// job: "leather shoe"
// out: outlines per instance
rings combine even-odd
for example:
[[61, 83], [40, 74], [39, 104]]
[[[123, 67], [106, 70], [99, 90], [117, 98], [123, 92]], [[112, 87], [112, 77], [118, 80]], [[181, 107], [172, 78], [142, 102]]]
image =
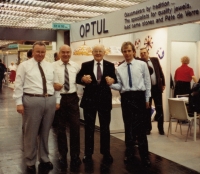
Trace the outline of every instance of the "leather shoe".
[[87, 164], [91, 163], [89, 164], [93, 163], [92, 155], [86, 155], [84, 156], [82, 161], [84, 162], [82, 163], [89, 163]]
[[110, 164], [114, 163], [113, 162], [113, 157], [109, 154], [104, 154], [103, 159], [103, 163]]
[[27, 169], [26, 169], [28, 173], [32, 174], [36, 173], [36, 170], [35, 165], [31, 165], [33, 166], [27, 166]]
[[66, 158], [61, 158], [63, 157], [59, 158], [59, 163], [61, 167], [66, 167], [67, 168], [68, 167]]
[[165, 135], [164, 131], [163, 130], [159, 130], [159, 134], [161, 135]]
[[125, 156], [124, 161], [125, 164], [129, 164], [133, 162], [134, 162], [134, 158], [132, 157]]
[[52, 170], [53, 168], [53, 164], [50, 162], [41, 162], [39, 165], [39, 169], [41, 169]]
[[151, 163], [149, 159], [150, 158], [144, 158], [142, 161], [143, 166], [145, 167], [149, 167], [151, 164]]
[[147, 130], [146, 133], [146, 135], [150, 135], [151, 134], [150, 130]]
[[71, 157], [70, 167], [76, 167], [80, 166], [81, 162], [81, 160], [79, 156], [73, 156], [75, 157]]

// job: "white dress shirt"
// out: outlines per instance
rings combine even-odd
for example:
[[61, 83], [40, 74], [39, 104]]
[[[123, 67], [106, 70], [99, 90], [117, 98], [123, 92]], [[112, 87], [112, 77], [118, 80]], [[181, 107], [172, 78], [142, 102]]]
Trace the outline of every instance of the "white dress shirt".
[[[30, 59], [21, 63], [18, 68], [17, 71], [15, 82], [15, 85], [13, 97], [16, 101], [17, 106], [18, 105], [22, 104], [22, 97], [24, 93], [35, 94], [43, 94], [43, 85], [41, 76], [40, 71], [38, 67], [38, 62], [33, 58], [31, 59]], [[55, 75], [54, 70], [53, 64], [44, 60], [41, 62], [41, 66], [44, 72], [46, 80], [47, 92], [50, 95], [54, 95], [54, 87], [53, 87]], [[56, 95], [56, 103], [60, 103], [60, 96], [58, 93], [60, 92], [57, 92]]]
[[[69, 76], [69, 91], [65, 91], [64, 87], [64, 85], [60, 91], [61, 94], [64, 94], [73, 93], [77, 91], [76, 76], [77, 74], [80, 70], [80, 68], [78, 64], [70, 60], [69, 61], [67, 65], [68, 72]], [[59, 60], [55, 62], [53, 62], [53, 63], [56, 75], [55, 82], [55, 83], [64, 84], [65, 82], [65, 64], [61, 61], [63, 60]]]
[[116, 70], [116, 74], [118, 82], [119, 83], [113, 84], [110, 87], [113, 89], [118, 90], [122, 93], [129, 91], [145, 91], [146, 102], [149, 102], [149, 99], [151, 95], [151, 83], [149, 71], [146, 63], [142, 61], [134, 59], [133, 59], [130, 65], [131, 75], [132, 83], [132, 87], [129, 86], [128, 67], [126, 60], [123, 64], [121, 64]]
[[153, 68], [153, 73], [151, 75], [151, 79], [152, 85], [156, 85], [156, 76], [154, 67], [150, 59], [149, 58], [147, 62], [149, 66]]

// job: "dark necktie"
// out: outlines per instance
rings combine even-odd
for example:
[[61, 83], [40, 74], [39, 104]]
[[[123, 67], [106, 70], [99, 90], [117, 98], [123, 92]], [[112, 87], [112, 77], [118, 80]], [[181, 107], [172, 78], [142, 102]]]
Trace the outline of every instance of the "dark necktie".
[[67, 66], [67, 64], [65, 64], [65, 78], [64, 89], [67, 91], [69, 91], [69, 76]]
[[44, 95], [48, 93], [47, 92], [46, 80], [44, 72], [40, 64], [40, 62], [38, 62], [38, 66], [41, 74], [43, 86], [43, 93]]
[[131, 76], [130, 65], [131, 63], [126, 64], [128, 65], [128, 70], [129, 84], [130, 89], [132, 86], [132, 80]]
[[98, 85], [100, 83], [102, 75], [101, 70], [101, 66], [100, 68], [101, 63], [97, 63], [97, 79]]

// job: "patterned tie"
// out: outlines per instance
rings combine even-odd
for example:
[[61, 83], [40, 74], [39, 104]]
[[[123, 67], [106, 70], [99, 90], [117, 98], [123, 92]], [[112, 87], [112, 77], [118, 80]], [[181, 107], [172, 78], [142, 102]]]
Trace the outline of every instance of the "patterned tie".
[[40, 64], [42, 62], [38, 62], [38, 66], [41, 74], [43, 85], [43, 93], [44, 95], [48, 93], [47, 92], [46, 80], [44, 72]]
[[69, 91], [69, 76], [67, 66], [67, 64], [63, 64], [65, 65], [65, 78], [64, 89], [67, 91]]
[[97, 79], [98, 85], [100, 83], [102, 75], [101, 70], [101, 66], [100, 68], [101, 63], [97, 63]]
[[131, 74], [130, 65], [131, 63], [126, 64], [128, 65], [128, 71], [129, 83], [129, 87], [132, 88], [132, 81]]

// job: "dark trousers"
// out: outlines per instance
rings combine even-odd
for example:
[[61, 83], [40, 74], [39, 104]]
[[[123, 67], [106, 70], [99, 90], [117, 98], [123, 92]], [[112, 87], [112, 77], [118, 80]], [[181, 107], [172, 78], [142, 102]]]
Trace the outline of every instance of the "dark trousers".
[[52, 126], [56, 132], [59, 125], [60, 109], [59, 109], [55, 111], [54, 119], [52, 125]]
[[148, 156], [148, 143], [146, 133], [145, 121], [146, 117], [146, 109], [145, 92], [143, 91], [129, 91], [131, 92], [126, 92], [121, 94], [121, 100], [122, 112], [125, 130], [125, 138], [126, 152], [126, 156], [130, 157], [135, 154], [134, 153], [134, 144], [137, 137], [139, 147], [139, 151], [141, 158], [149, 157]]
[[[152, 105], [152, 100], [154, 100], [155, 108], [156, 112], [155, 119], [158, 123], [157, 128], [158, 126], [159, 131], [163, 131], [163, 125], [164, 117], [163, 110], [162, 95], [162, 91], [160, 91], [160, 89], [155, 85], [153, 85], [151, 90], [150, 105]], [[151, 110], [149, 109], [147, 109], [147, 130], [152, 130], [151, 117]]]
[[97, 112], [98, 112], [100, 127], [100, 153], [103, 154], [109, 154], [110, 152], [110, 128], [109, 128], [111, 117], [111, 111], [109, 110], [100, 110], [102, 109], [95, 110], [97, 109], [84, 108], [83, 110], [84, 114], [85, 126], [85, 155], [92, 155], [94, 150], [94, 136], [95, 124], [96, 116]]
[[57, 134], [58, 150], [61, 156], [64, 158], [67, 156], [68, 149], [67, 144], [66, 127], [68, 122], [70, 133], [70, 138], [69, 136], [70, 142], [70, 153], [71, 157], [78, 156], [79, 156], [80, 152], [80, 119], [79, 104], [78, 106], [79, 99], [76, 92], [71, 94], [66, 94], [62, 95], [61, 101], [60, 104], [60, 109], [59, 124], [57, 128]]
[[174, 96], [175, 97], [177, 96], [175, 95], [189, 94], [190, 94], [191, 90], [190, 82], [178, 81], [177, 81], [175, 85]]
[[2, 81], [4, 77], [0, 75], [0, 92], [2, 89]]

